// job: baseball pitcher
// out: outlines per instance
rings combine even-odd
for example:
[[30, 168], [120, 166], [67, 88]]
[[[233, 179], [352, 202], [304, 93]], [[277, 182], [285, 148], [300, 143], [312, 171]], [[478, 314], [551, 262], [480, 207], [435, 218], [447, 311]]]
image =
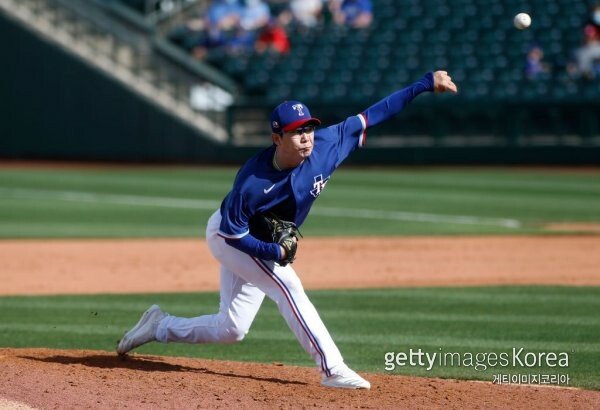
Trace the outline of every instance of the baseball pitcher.
[[271, 114], [272, 145], [247, 161], [238, 172], [232, 188], [217, 211], [209, 219], [206, 234], [207, 243], [213, 255], [220, 263], [220, 307], [218, 313], [191, 318], [183, 318], [166, 314], [156, 305], [151, 306], [142, 316], [138, 323], [120, 340], [116, 351], [121, 355], [150, 341], [194, 343], [233, 343], [241, 341], [248, 332], [265, 296], [275, 301], [281, 314], [301, 345], [314, 360], [322, 376], [321, 384], [328, 387], [356, 389], [369, 389], [371, 384], [349, 368], [344, 362], [341, 354], [303, 288], [301, 281], [292, 266], [301, 236], [298, 229], [306, 219], [313, 203], [325, 188], [334, 171], [353, 150], [364, 146], [368, 129], [396, 115], [418, 95], [424, 92], [457, 92], [457, 87], [445, 71], [429, 72], [415, 83], [390, 95], [362, 112], [334, 125], [318, 128], [322, 121], [312, 116], [307, 106], [297, 101], [286, 101], [277, 106]]

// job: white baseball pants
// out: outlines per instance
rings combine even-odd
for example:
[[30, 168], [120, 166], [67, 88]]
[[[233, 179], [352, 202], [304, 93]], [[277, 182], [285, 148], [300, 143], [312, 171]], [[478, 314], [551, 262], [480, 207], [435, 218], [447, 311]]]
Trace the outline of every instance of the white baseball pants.
[[312, 356], [323, 375], [328, 376], [338, 369], [346, 368], [341, 355], [315, 308], [306, 295], [300, 280], [291, 265], [283, 267], [271, 261], [260, 260], [229, 246], [218, 233], [221, 217], [219, 209], [209, 219], [206, 234], [207, 243], [212, 253], [221, 264], [220, 281], [220, 306], [219, 313], [191, 318], [168, 316], [160, 322], [155, 336], [159, 342], [210, 343], [232, 343], [241, 341], [248, 332], [264, 298], [265, 294], [276, 303], [280, 312], [304, 349]]

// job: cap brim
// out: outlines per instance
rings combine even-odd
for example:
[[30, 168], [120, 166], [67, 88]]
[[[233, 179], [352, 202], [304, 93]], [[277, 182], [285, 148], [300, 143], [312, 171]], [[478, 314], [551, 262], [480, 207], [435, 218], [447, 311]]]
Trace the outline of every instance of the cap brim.
[[294, 130], [305, 125], [312, 124], [316, 125], [320, 125], [321, 123], [320, 119], [315, 118], [311, 118], [309, 119], [302, 119], [291, 123], [285, 126], [283, 129], [284, 132], [289, 132]]

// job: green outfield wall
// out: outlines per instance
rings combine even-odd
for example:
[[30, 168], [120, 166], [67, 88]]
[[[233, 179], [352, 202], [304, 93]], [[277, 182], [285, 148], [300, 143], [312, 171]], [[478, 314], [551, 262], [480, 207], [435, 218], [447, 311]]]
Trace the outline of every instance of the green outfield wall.
[[2, 63], [0, 67], [0, 99], [2, 103], [0, 127], [0, 156], [7, 158], [32, 158], [143, 161], [187, 161], [206, 160], [215, 157], [215, 147], [209, 143], [194, 130], [161, 110], [151, 103], [69, 53], [44, 41], [0, 14], [0, 48], [2, 52]]

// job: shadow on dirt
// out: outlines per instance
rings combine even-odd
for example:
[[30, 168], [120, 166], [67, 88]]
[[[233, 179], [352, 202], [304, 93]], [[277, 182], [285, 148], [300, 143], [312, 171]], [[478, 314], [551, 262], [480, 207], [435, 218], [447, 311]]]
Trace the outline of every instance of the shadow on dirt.
[[161, 359], [153, 357], [135, 356], [127, 356], [121, 357], [115, 354], [98, 354], [79, 357], [67, 356], [59, 355], [41, 358], [29, 356], [17, 356], [22, 359], [51, 363], [56, 363], [66, 365], [71, 365], [76, 364], [90, 367], [107, 369], [114, 368], [118, 368], [152, 372], [183, 372], [198, 373], [214, 375], [235, 378], [240, 378], [280, 384], [286, 384], [307, 385], [307, 383], [270, 377], [264, 377], [249, 375], [215, 371], [202, 367], [192, 367], [165, 362]]

